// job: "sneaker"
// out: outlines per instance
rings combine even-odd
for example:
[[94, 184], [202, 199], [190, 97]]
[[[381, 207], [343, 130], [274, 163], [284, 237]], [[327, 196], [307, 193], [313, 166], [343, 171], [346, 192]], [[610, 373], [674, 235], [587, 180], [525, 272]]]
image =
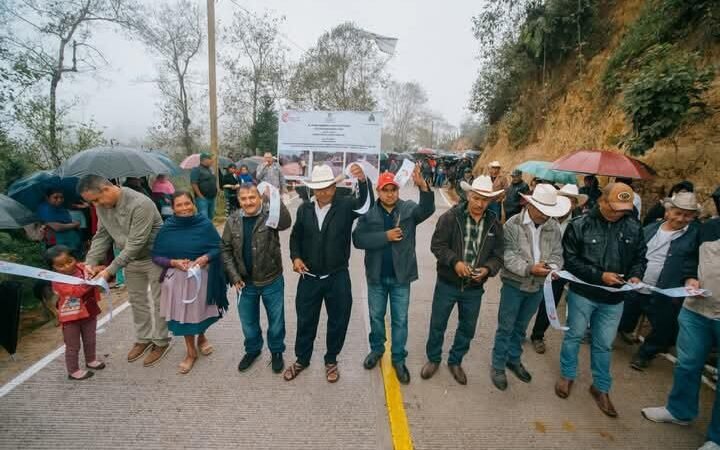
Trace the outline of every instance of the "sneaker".
[[720, 445], [712, 441], [707, 441], [704, 445], [699, 448], [698, 450], [720, 450]]
[[502, 391], [506, 390], [508, 385], [507, 380], [506, 374], [504, 370], [498, 370], [491, 367], [491, 379], [495, 387]]
[[644, 369], [648, 368], [650, 364], [650, 360], [647, 359], [642, 357], [641, 356], [636, 354], [632, 358], [630, 363], [630, 367], [635, 370], [639, 371], [643, 371]]
[[634, 334], [631, 332], [627, 332], [619, 331], [618, 334], [622, 341], [629, 345], [633, 345], [637, 343], [638, 341]]
[[370, 352], [366, 357], [363, 363], [363, 367], [368, 370], [370, 370], [374, 368], [382, 357], [383, 355], [382, 353], [374, 352]]
[[275, 373], [279, 373], [283, 370], [284, 366], [283, 354], [278, 352], [279, 353], [272, 353], [271, 362], [272, 371]]
[[404, 363], [393, 363], [394, 368], [398, 379], [400, 383], [406, 385], [410, 383], [410, 375], [408, 369]]
[[660, 423], [671, 423], [684, 426], [689, 425], [690, 422], [677, 419], [669, 412], [665, 406], [659, 407], [650, 407], [642, 409], [641, 412], [644, 418], [653, 422]]
[[525, 368], [521, 362], [517, 363], [506, 363], [506, 367], [517, 376], [517, 378], [526, 383], [529, 383], [532, 379], [531, 375]]
[[546, 347], [543, 339], [540, 339], [536, 340], [532, 340], [532, 344], [534, 349], [536, 353], [540, 354], [544, 354], [546, 351]]
[[249, 369], [257, 358], [258, 358], [261, 353], [257, 352], [255, 353], [246, 353], [241, 360], [238, 365], [238, 371], [243, 372]]
[[133, 362], [139, 359], [148, 351], [152, 348], [152, 343], [135, 343], [129, 352], [127, 356], [128, 362]]
[[144, 367], [151, 367], [158, 363], [168, 352], [170, 348], [170, 344], [163, 346], [158, 346], [153, 344], [150, 353], [146, 357], [143, 362]]

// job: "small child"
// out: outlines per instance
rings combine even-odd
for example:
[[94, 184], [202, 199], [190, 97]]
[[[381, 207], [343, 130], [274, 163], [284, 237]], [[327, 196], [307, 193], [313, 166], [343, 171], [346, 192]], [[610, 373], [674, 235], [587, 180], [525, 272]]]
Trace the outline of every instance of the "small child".
[[[94, 373], [87, 370], [81, 370], [79, 366], [79, 355], [81, 338], [85, 356], [86, 367], [95, 370], [105, 369], [105, 364], [96, 359], [96, 333], [97, 317], [100, 312], [99, 302], [100, 298], [99, 287], [87, 285], [75, 285], [57, 282], [52, 282], [52, 288], [58, 297], [57, 306], [58, 318], [62, 325], [63, 336], [66, 347], [65, 358], [69, 380], [82, 380], [92, 377]], [[83, 271], [84, 265], [76, 260], [69, 248], [61, 245], [57, 245], [47, 250], [46, 255], [47, 262], [56, 272], [84, 279]]]

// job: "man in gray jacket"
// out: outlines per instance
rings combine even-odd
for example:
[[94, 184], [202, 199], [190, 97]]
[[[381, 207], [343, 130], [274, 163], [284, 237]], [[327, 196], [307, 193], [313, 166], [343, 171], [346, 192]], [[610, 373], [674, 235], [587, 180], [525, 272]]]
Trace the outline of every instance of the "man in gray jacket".
[[556, 189], [548, 184], [539, 184], [535, 189], [532, 196], [521, 194], [528, 204], [521, 213], [513, 216], [504, 225], [504, 267], [501, 273], [501, 278], [503, 282], [498, 313], [498, 323], [492, 355], [491, 381], [499, 390], [507, 389], [506, 366], [522, 381], [528, 384], [532, 378], [521, 362], [522, 346], [528, 324], [543, 299], [543, 282], [552, 269], [560, 269], [563, 264], [562, 235], [559, 224], [555, 218], [564, 216], [569, 212], [571, 205], [567, 197], [559, 196]]
[[353, 234], [353, 242], [357, 248], [365, 250], [365, 262], [368, 290], [369, 313], [371, 330], [369, 336], [371, 351], [366, 357], [363, 365], [367, 369], [373, 369], [383, 354], [386, 337], [385, 328], [385, 315], [389, 298], [392, 320], [391, 333], [392, 362], [400, 382], [406, 384], [410, 382], [410, 376], [405, 363], [407, 353], [405, 349], [408, 333], [408, 311], [410, 295], [410, 283], [418, 279], [418, 274], [415, 247], [415, 232], [417, 225], [424, 221], [434, 213], [434, 195], [421, 175], [419, 166], [415, 166], [413, 180], [420, 190], [420, 203], [399, 199], [399, 186], [391, 172], [385, 172], [379, 177], [377, 189], [378, 195], [378, 203], [359, 219], [358, 224]]
[[[102, 277], [107, 280], [123, 268], [125, 276], [135, 329], [136, 341], [127, 356], [128, 362], [134, 362], [150, 351], [144, 361], [144, 366], [148, 367], [157, 363], [169, 351], [169, 340], [167, 323], [160, 313], [160, 278], [162, 269], [152, 262], [150, 253], [156, 236], [163, 223], [157, 208], [151, 199], [129, 188], [115, 186], [106, 179], [95, 175], [89, 175], [80, 179], [77, 189], [82, 198], [96, 207], [98, 218], [98, 229], [93, 239], [86, 258], [86, 276]], [[99, 265], [114, 244], [120, 252], [106, 269]], [[148, 299], [148, 286], [151, 294]]]
[[261, 352], [263, 345], [259, 303], [262, 298], [268, 320], [267, 340], [271, 355], [272, 370], [276, 373], [280, 373], [284, 365], [282, 354], [285, 350], [284, 287], [279, 232], [289, 228], [291, 224], [291, 217], [285, 205], [280, 202], [280, 213], [277, 228], [269, 228], [266, 223], [270, 214], [268, 208], [263, 208], [263, 198], [254, 184], [241, 184], [237, 194], [240, 208], [228, 218], [222, 237], [222, 250], [225, 269], [231, 283], [241, 292], [237, 301], [239, 315], [244, 337], [245, 354], [238, 365], [238, 370], [242, 372], [250, 368]]

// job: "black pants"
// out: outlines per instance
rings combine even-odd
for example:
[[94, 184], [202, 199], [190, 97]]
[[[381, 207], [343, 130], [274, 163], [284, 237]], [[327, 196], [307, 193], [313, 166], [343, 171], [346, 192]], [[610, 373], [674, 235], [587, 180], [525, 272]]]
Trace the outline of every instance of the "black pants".
[[[547, 316], [544, 299], [539, 306], [535, 321], [531, 335], [531, 340], [543, 340], [546, 331], [550, 324]], [[563, 279], [560, 279], [552, 281], [552, 288], [556, 308], [561, 298], [565, 286], [567, 281]]]
[[310, 362], [322, 307], [324, 300], [327, 313], [327, 328], [326, 343], [327, 351], [324, 358], [326, 364], [337, 363], [337, 356], [343, 348], [351, 313], [352, 301], [351, 284], [348, 270], [344, 269], [323, 279], [306, 275], [299, 280], [296, 298], [297, 330], [295, 346], [297, 361], [304, 366], [308, 366]]
[[645, 338], [644, 342], [638, 350], [638, 356], [647, 359], [652, 359], [659, 353], [666, 351], [675, 344], [678, 332], [678, 316], [682, 307], [682, 301], [657, 294], [646, 295], [642, 294], [635, 294], [625, 302], [625, 307], [618, 331], [633, 332], [637, 325], [640, 315], [645, 313], [652, 327], [650, 334]]

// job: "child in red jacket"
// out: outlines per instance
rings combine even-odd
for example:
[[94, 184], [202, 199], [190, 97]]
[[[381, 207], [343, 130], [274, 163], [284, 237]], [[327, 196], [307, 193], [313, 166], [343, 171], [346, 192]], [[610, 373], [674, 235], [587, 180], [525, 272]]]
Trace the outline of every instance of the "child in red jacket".
[[[58, 318], [62, 325], [64, 341], [66, 346], [65, 357], [69, 380], [83, 380], [91, 377], [94, 373], [90, 371], [79, 369], [79, 355], [81, 338], [85, 356], [86, 367], [95, 370], [105, 369], [105, 364], [96, 359], [96, 333], [97, 317], [100, 312], [99, 304], [100, 295], [98, 286], [82, 285], [75, 285], [57, 282], [52, 282], [52, 287], [58, 298], [57, 304]], [[57, 272], [67, 275], [83, 278], [83, 264], [78, 262], [73, 256], [70, 249], [60, 244], [49, 249], [46, 253], [46, 259], [49, 265]]]

